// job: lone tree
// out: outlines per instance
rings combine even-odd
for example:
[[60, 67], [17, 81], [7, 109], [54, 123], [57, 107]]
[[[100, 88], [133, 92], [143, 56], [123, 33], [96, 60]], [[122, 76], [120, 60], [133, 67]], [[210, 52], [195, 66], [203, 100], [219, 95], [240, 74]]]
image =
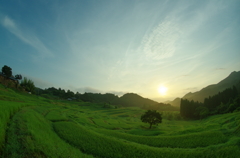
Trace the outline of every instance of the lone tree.
[[150, 125], [149, 129], [150, 128], [151, 130], [152, 125], [159, 125], [157, 124], [162, 122], [162, 117], [160, 113], [155, 110], [149, 110], [145, 112], [146, 113], [142, 115], [141, 118], [142, 122], [149, 123]]
[[6, 76], [4, 77], [8, 78], [12, 76], [12, 69], [9, 67], [5, 65], [2, 67], [2, 73]]

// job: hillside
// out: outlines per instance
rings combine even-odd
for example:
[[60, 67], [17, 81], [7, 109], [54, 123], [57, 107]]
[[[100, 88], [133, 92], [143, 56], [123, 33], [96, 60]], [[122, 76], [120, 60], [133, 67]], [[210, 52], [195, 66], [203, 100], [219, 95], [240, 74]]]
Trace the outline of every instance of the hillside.
[[150, 99], [146, 98], [134, 93], [127, 93], [120, 97], [114, 94], [108, 93], [104, 94], [96, 93], [86, 93], [82, 94], [78, 93], [75, 94], [69, 90], [66, 92], [62, 89], [61, 88], [57, 89], [53, 87], [44, 90], [38, 88], [37, 92], [40, 92], [40, 95], [45, 97], [48, 98], [58, 98], [71, 100], [75, 100], [94, 103], [101, 103], [106, 105], [107, 107], [107, 104], [111, 104], [120, 107], [138, 107], [146, 109], [147, 108], [152, 109], [156, 109], [161, 111], [165, 111], [169, 110], [170, 111], [175, 111], [180, 109], [178, 109], [173, 107], [169, 104], [159, 103]]
[[[120, 97], [114, 94], [108, 93], [104, 94], [98, 93], [87, 93], [81, 94], [77, 92], [78, 93], [75, 93], [69, 90], [65, 91], [64, 89], [51, 87], [46, 89], [43, 89], [35, 87], [35, 90], [31, 93], [50, 99], [77, 101], [82, 102], [80, 101], [95, 103], [102, 103], [106, 105], [106, 106], [111, 104], [120, 107], [138, 107], [146, 109], [154, 109], [162, 111], [173, 111], [180, 110], [173, 107], [169, 104], [159, 103], [150, 99], [146, 98], [134, 93], [127, 93]], [[17, 84], [12, 81], [13, 80], [7, 79], [7, 80], [0, 76], [0, 83], [4, 83], [3, 82], [7, 85], [12, 88], [16, 88], [23, 91], [23, 87], [21, 86], [16, 87]]]
[[[237, 71], [234, 71], [227, 77], [218, 83], [216, 84], [210, 85], [200, 90], [201, 91], [193, 92], [194, 93], [190, 92], [188, 93], [181, 98], [191, 100], [202, 102], [204, 101], [204, 99], [210, 96], [212, 96], [226, 89], [235, 85], [240, 92], [240, 71], [236, 72]], [[168, 103], [172, 105], [175, 106], [180, 106], [180, 98], [176, 98], [171, 102]]]
[[[155, 125], [152, 129], [148, 129], [149, 125], [140, 121], [141, 116], [145, 110], [135, 107], [127, 108], [123, 107], [117, 109], [103, 108], [101, 104], [81, 102], [53, 100], [44, 98], [34, 95], [18, 92], [0, 85], [0, 157], [14, 158], [37, 157], [45, 158], [48, 157], [71, 157], [76, 158], [81, 157], [94, 158], [92, 157], [107, 158], [129, 158], [136, 157], [147, 158], [151, 157], [174, 158], [179, 157], [184, 158], [197, 157], [202, 158], [206, 157], [217, 158], [229, 158], [238, 157], [240, 153], [240, 149], [239, 145], [240, 141], [240, 112], [231, 113], [220, 115], [212, 116], [206, 119], [197, 121], [185, 121], [179, 116], [179, 112], [163, 113], [163, 118], [162, 123], [157, 126]], [[169, 114], [172, 118], [166, 119]], [[81, 106], [86, 104], [90, 106]]]
[[158, 104], [158, 102], [151, 100], [147, 98], [144, 98], [137, 94], [132, 93], [129, 93], [125, 94], [118, 99], [116, 99], [113, 103], [113, 104], [125, 106], [123, 107], [143, 107], [147, 105], [153, 105]]
[[180, 105], [181, 98], [177, 98], [179, 97], [176, 98], [172, 101], [170, 101], [167, 103], [175, 107], [179, 107]]
[[210, 85], [204, 88], [197, 92], [191, 93], [191, 92], [182, 97], [185, 99], [192, 100], [202, 102], [204, 101], [204, 98], [211, 96], [218, 93], [219, 92], [225, 90], [227, 88], [232, 87], [232, 86], [237, 84], [240, 80], [240, 71], [236, 72], [237, 71], [233, 71], [229, 76], [218, 83], [216, 84]]

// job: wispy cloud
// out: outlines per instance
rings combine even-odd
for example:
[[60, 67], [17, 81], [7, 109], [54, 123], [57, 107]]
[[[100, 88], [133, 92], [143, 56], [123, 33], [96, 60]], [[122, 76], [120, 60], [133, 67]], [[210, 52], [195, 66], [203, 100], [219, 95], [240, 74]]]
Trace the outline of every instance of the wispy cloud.
[[25, 30], [18, 26], [14, 20], [7, 16], [6, 16], [1, 19], [1, 24], [10, 32], [17, 37], [23, 42], [29, 45], [34, 48], [38, 51], [38, 57], [43, 57], [41, 58], [48, 57], [53, 57], [54, 55], [44, 44], [37, 36], [30, 32], [25, 29]]
[[210, 19], [215, 17], [223, 8], [221, 3], [217, 4], [210, 2], [203, 5], [197, 9], [189, 13], [187, 8], [193, 4], [188, 4], [184, 3], [178, 7], [174, 8], [158, 25], [145, 35], [139, 48], [137, 52], [142, 52], [139, 58], [136, 57], [134, 60], [137, 61], [139, 59], [139, 64], [141, 68], [146, 67], [146, 65], [153, 67], [148, 72], [158, 71], [164, 68], [171, 67], [178, 64], [183, 62], [195, 60], [196, 67], [204, 63], [199, 63], [199, 59], [201, 60], [204, 56], [214, 51], [222, 46], [224, 39], [229, 31], [229, 29], [225, 29], [214, 38], [213, 35], [212, 40], [206, 39], [200, 42], [198, 46], [202, 44], [207, 41], [206, 45], [200, 48], [195, 46], [197, 45], [195, 43], [198, 33], [205, 29], [206, 24], [209, 23]]
[[181, 32], [175, 23], [167, 19], [162, 22], [155, 28], [153, 30], [150, 34], [145, 36], [142, 42], [142, 48], [147, 58], [153, 60], [157, 60], [172, 57], [176, 50], [176, 44], [180, 37], [180, 34]]
[[225, 68], [217, 68], [214, 70], [218, 71], [222, 71], [227, 69]]

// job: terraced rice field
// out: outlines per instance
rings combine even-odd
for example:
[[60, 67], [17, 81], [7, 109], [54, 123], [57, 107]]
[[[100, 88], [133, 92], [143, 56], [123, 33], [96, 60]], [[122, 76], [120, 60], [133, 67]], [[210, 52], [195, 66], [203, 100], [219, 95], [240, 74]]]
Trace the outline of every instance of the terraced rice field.
[[149, 125], [141, 122], [140, 117], [145, 111], [138, 108], [125, 108], [111, 109], [103, 108], [101, 104], [94, 104], [88, 103], [91, 106], [80, 106], [86, 104], [83, 102], [73, 102], [50, 100], [37, 96], [16, 92], [10, 89], [6, 89], [0, 86], [0, 157], [18, 158], [39, 157], [60, 157], [64, 158], [71, 157], [94, 157], [115, 158], [119, 157], [140, 158], [180, 157], [183, 158], [187, 157], [212, 158], [237, 158], [240, 154], [240, 112], [226, 114], [213, 116], [203, 120], [194, 121], [176, 120], [168, 120], [164, 118], [162, 123], [148, 130]]

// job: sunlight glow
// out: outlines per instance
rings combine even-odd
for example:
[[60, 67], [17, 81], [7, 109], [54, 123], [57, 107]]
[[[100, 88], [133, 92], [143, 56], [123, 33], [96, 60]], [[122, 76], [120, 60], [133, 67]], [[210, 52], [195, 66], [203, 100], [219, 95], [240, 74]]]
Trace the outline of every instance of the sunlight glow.
[[162, 95], [166, 95], [166, 94], [168, 90], [168, 88], [162, 85], [160, 87], [159, 85], [158, 92]]

